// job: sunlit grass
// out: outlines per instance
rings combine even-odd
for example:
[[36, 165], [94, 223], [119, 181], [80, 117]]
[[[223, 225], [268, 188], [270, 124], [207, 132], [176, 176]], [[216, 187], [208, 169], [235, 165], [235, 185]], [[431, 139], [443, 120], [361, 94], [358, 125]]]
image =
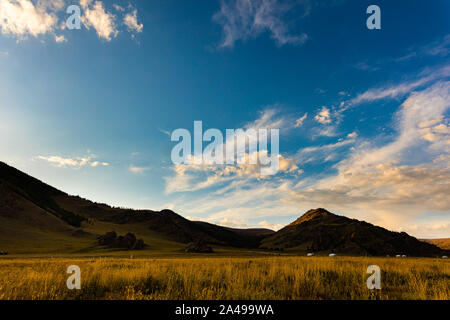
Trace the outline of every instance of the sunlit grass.
[[[159, 259], [145, 258], [90, 258], [0, 259], [0, 299], [441, 299], [446, 300], [450, 299], [450, 262], [442, 259], [417, 259], [413, 258], [399, 259], [394, 258], [318, 257], [308, 258], [304, 257], [202, 258], [188, 258]], [[382, 273], [381, 290], [368, 290], [366, 286], [366, 268], [374, 264], [380, 266]], [[81, 290], [67, 290], [66, 281], [69, 276], [66, 272], [68, 265], [78, 265], [81, 269]]]

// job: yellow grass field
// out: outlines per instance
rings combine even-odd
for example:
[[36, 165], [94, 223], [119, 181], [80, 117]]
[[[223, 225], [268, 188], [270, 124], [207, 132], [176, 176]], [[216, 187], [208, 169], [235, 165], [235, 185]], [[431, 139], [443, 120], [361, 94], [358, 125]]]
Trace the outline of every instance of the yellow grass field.
[[[435, 299], [450, 300], [450, 261], [442, 259], [413, 258], [325, 257], [284, 257], [279, 257], [231, 258], [217, 257], [166, 258], [122, 258], [118, 257], [104, 258], [0, 258], [0, 299], [223, 299], [227, 300], [240, 299]], [[369, 265], [378, 265], [381, 269], [381, 290], [369, 290], [366, 286], [366, 270]], [[69, 275], [66, 271], [69, 265], [78, 265], [81, 269], [81, 290], [67, 290], [66, 282]]]

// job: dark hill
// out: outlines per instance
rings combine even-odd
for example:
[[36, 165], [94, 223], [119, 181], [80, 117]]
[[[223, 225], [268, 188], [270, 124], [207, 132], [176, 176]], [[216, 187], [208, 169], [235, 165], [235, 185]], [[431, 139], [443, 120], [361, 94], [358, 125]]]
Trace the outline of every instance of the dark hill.
[[[239, 247], [258, 247], [262, 237], [261, 232], [248, 232], [238, 229], [231, 229], [207, 223], [190, 221], [170, 210], [155, 211], [149, 210], [136, 210], [111, 207], [105, 204], [95, 203], [77, 196], [71, 196], [20, 171], [0, 161], [0, 234], [0, 248], [3, 242], [8, 242], [21, 236], [33, 238], [29, 241], [39, 242], [43, 233], [47, 241], [66, 235], [81, 234], [79, 230], [75, 232], [82, 224], [109, 223], [111, 232], [116, 224], [124, 229], [128, 226], [127, 232], [133, 232], [134, 226], [138, 225], [173, 241], [187, 243], [200, 239], [212, 244]], [[100, 234], [91, 234], [92, 238]]]
[[268, 249], [289, 249], [301, 251], [345, 254], [379, 256], [402, 254], [410, 256], [436, 256], [444, 253], [441, 249], [433, 245], [418, 240], [403, 232], [393, 232], [366, 222], [333, 214], [324, 209], [320, 208], [318, 209], [310, 210], [295, 221], [272, 235], [263, 239], [260, 247]]
[[30, 176], [20, 171], [1, 162], [0, 163], [0, 199], [3, 203], [2, 211], [0, 209], [0, 214], [5, 215], [8, 210], [8, 203], [9, 205], [9, 209], [13, 209], [12, 205], [13, 199], [20, 202], [19, 198], [24, 202], [37, 207], [48, 213], [57, 217], [68, 224], [75, 227], [79, 227], [84, 219], [84, 217], [61, 208], [55, 201], [55, 197], [60, 196], [68, 196], [68, 195]]

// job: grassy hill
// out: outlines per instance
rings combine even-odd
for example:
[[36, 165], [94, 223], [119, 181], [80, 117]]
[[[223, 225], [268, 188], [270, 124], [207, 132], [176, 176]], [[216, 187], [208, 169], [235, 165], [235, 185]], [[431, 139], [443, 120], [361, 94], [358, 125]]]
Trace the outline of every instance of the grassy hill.
[[113, 230], [122, 235], [128, 232], [135, 233], [138, 238], [143, 238], [148, 250], [169, 251], [179, 251], [183, 249], [185, 244], [197, 239], [203, 239], [209, 243], [220, 246], [245, 247], [257, 247], [264, 234], [272, 233], [272, 230], [260, 229], [243, 230], [227, 228], [203, 222], [190, 221], [169, 210], [156, 211], [115, 208], [104, 204], [97, 203], [75, 196], [71, 196], [48, 185], [0, 161], [0, 250], [4, 250], [17, 253], [68, 253], [91, 252], [106, 250], [95, 245], [97, 236]]

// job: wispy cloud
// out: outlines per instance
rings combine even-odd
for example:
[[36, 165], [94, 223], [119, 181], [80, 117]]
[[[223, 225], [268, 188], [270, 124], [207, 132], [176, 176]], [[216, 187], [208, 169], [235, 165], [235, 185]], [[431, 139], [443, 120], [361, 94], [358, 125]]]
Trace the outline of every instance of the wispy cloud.
[[404, 55], [400, 57], [395, 59], [396, 62], [401, 62], [411, 60], [411, 59], [426, 56], [433, 56], [446, 57], [450, 52], [450, 34], [449, 34], [438, 40], [432, 42], [424, 46], [412, 48]]
[[109, 162], [101, 161], [92, 160], [96, 157], [93, 155], [87, 155], [89, 156], [71, 158], [67, 158], [59, 156], [37, 156], [36, 159], [44, 160], [55, 166], [63, 168], [65, 167], [80, 168], [86, 166], [96, 167], [99, 166], [109, 166]]
[[406, 62], [416, 59], [435, 57], [443, 58], [448, 56], [450, 52], [450, 34], [449, 34], [438, 39], [424, 45], [415, 45], [406, 50], [404, 54], [398, 57], [382, 58], [378, 58], [374, 60], [368, 60], [360, 61], [353, 65], [353, 67], [359, 70], [364, 71], [369, 71], [371, 72], [389, 68], [394, 64]]
[[222, 26], [224, 37], [220, 47], [233, 47], [236, 41], [245, 41], [248, 39], [255, 38], [267, 31], [270, 32], [272, 38], [279, 45], [291, 44], [296, 45], [304, 43], [308, 38], [306, 34], [292, 35], [288, 29], [288, 23], [284, 22], [285, 14], [295, 6], [302, 5], [304, 14], [307, 14], [309, 10], [308, 1], [290, 1], [268, 0], [256, 0], [252, 1], [244, 0], [221, 0], [221, 9], [213, 16], [213, 20]]
[[283, 128], [290, 129], [294, 127], [295, 125], [291, 118], [282, 113], [278, 105], [277, 105], [267, 107], [259, 112], [258, 118], [251, 122], [244, 125], [245, 129], [278, 129]]
[[301, 127], [306, 119], [308, 115], [308, 113], [305, 113], [304, 115], [298, 118], [297, 119], [295, 123], [295, 127]]
[[336, 152], [340, 149], [347, 147], [355, 143], [357, 134], [355, 132], [348, 134], [346, 139], [342, 139], [337, 142], [329, 144], [319, 145], [302, 148], [298, 151], [294, 157], [297, 163], [303, 164], [312, 162], [316, 163], [325, 162], [330, 160], [335, 159]]
[[157, 130], [164, 134], [170, 137], [171, 137], [171, 132], [167, 130], [163, 129], [159, 129]]
[[370, 65], [370, 64], [364, 61], [360, 61], [354, 65], [355, 68], [364, 71], [377, 71], [381, 69], [379, 66]]
[[339, 135], [339, 133], [338, 128], [336, 124], [330, 124], [328, 125], [327, 125], [315, 127], [311, 130], [313, 140], [314, 139], [318, 137], [335, 137]]
[[259, 226], [263, 228], [270, 229], [276, 231], [277, 231], [285, 226], [282, 224], [270, 223], [264, 220], [260, 222], [259, 221], [258, 226]]
[[110, 12], [106, 11], [102, 2], [101, 1], [85, 0], [80, 0], [80, 4], [84, 11], [84, 13], [81, 20], [86, 28], [88, 29], [92, 27], [95, 29], [99, 37], [107, 41], [110, 41], [119, 34], [115, 20], [116, 20], [116, 16]]
[[346, 101], [342, 101], [339, 107], [334, 111], [334, 116], [338, 118], [342, 116], [343, 113], [349, 109], [364, 103], [371, 103], [379, 100], [388, 99], [400, 99], [413, 91], [436, 81], [450, 77], [450, 65], [445, 65], [434, 69], [426, 69], [417, 75], [415, 80], [405, 81], [396, 84], [387, 86], [383, 86], [369, 89]]
[[134, 174], [142, 174], [151, 169], [149, 168], [151, 167], [140, 166], [130, 165], [128, 170]]

